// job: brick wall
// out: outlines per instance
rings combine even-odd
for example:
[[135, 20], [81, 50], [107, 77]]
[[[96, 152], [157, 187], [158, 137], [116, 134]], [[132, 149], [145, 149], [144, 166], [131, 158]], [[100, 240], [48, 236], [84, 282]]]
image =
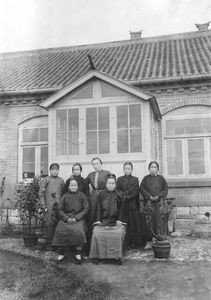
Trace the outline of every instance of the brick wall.
[[5, 186], [5, 190], [3, 196], [3, 201], [6, 201], [8, 198], [12, 200], [14, 199], [14, 186], [17, 181], [18, 171], [18, 123], [28, 118], [41, 114], [46, 113], [45, 111], [36, 105], [11, 105], [5, 106], [1, 105], [0, 114], [0, 182], [4, 176], [6, 177]]

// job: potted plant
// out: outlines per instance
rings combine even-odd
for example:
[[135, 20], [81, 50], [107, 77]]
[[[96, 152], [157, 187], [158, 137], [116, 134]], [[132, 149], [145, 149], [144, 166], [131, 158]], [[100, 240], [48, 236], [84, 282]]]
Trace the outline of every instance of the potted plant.
[[39, 189], [40, 177], [36, 177], [30, 182], [24, 182], [18, 185], [16, 191], [16, 199], [17, 201], [16, 206], [18, 211], [18, 215], [22, 226], [22, 232], [24, 241], [24, 245], [27, 247], [35, 246], [39, 237], [42, 236], [42, 228], [43, 218], [46, 211], [45, 207], [40, 204], [38, 194]]
[[152, 217], [154, 213], [153, 207], [151, 203], [152, 202], [148, 200], [145, 204], [144, 210], [144, 214], [146, 222], [153, 236], [153, 240], [152, 247], [154, 254], [155, 257], [160, 259], [164, 258], [168, 258], [170, 253], [171, 247], [170, 239], [168, 229], [168, 221], [174, 206], [173, 202], [174, 198], [164, 198], [166, 199], [161, 198], [160, 201], [160, 223], [158, 228], [158, 232], [156, 235], [155, 233], [152, 229], [151, 223]]

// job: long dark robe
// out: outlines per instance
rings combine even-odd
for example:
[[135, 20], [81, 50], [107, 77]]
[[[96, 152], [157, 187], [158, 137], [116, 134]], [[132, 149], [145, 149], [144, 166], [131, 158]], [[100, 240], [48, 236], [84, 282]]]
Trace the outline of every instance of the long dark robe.
[[68, 187], [69, 189], [70, 180], [73, 178], [77, 181], [78, 185], [78, 191], [80, 191], [84, 193], [88, 198], [89, 194], [89, 187], [87, 182], [86, 179], [84, 179], [81, 175], [77, 176], [75, 175], [71, 175], [71, 177], [67, 179], [63, 189], [62, 191], [62, 195], [63, 195], [68, 192], [69, 192], [69, 191]]
[[[166, 181], [162, 175], [156, 174], [158, 175], [154, 175], [148, 174], [150, 175], [145, 176], [142, 181], [140, 187], [140, 191], [144, 199], [144, 203], [145, 205], [147, 201], [149, 201], [151, 196], [156, 197], [157, 195], [158, 199], [159, 200], [151, 202], [152, 208], [153, 206], [154, 213], [152, 217], [151, 225], [150, 225], [153, 232], [154, 232], [157, 236], [160, 223], [160, 202], [161, 198], [165, 199], [167, 195], [168, 191], [168, 186]], [[153, 236], [151, 230], [148, 230], [148, 240], [150, 240]]]
[[39, 190], [39, 194], [40, 202], [46, 206], [48, 210], [46, 214], [45, 215], [44, 220], [43, 237], [51, 241], [51, 240], [53, 236], [56, 224], [54, 206], [55, 208], [58, 204], [62, 196], [62, 190], [64, 186], [64, 180], [58, 176], [56, 177], [50, 176], [46, 176], [41, 182]]
[[136, 246], [143, 245], [144, 243], [144, 237], [146, 229], [145, 228], [146, 226], [144, 221], [143, 216], [141, 216], [139, 209], [139, 181], [137, 177], [131, 175], [127, 176], [125, 175], [120, 177], [119, 177], [117, 181], [117, 188], [123, 192], [126, 198], [127, 214], [127, 226], [126, 241], [129, 246]]
[[[82, 245], [86, 243], [85, 228], [85, 217], [87, 214], [89, 208], [87, 198], [82, 192], [79, 191], [75, 192], [69, 192], [64, 195], [61, 200], [59, 204], [58, 209], [60, 220], [56, 228], [53, 240], [53, 245], [58, 246], [69, 246]], [[76, 218], [76, 223], [68, 223], [68, 218]]]
[[124, 222], [126, 221], [125, 206], [125, 198], [123, 193], [116, 190], [112, 191], [104, 190], [99, 194], [98, 199], [97, 207], [96, 220], [102, 222], [101, 226], [95, 226], [93, 232], [90, 251], [89, 258], [121, 258], [125, 235], [125, 226], [121, 225], [117, 226], [116, 223], [117, 220]]

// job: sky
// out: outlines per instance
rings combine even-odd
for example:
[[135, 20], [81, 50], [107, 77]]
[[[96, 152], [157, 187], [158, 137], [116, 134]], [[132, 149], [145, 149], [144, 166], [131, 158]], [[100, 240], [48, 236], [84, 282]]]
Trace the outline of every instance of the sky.
[[35, 49], [88, 44], [112, 41], [125, 40], [130, 38], [129, 32], [143, 30], [143, 37], [155, 36], [197, 30], [194, 23], [205, 23], [211, 20], [211, 0], [0, 0], [0, 52], [6, 52]]

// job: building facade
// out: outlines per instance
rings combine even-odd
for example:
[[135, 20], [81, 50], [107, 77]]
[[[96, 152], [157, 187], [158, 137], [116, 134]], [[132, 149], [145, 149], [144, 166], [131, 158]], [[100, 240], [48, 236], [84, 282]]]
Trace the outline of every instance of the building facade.
[[169, 195], [175, 197], [178, 208], [178, 214], [195, 215], [211, 209], [211, 30], [206, 29], [201, 31], [148, 38], [142, 38], [140, 33], [131, 33], [131, 40], [100, 44], [2, 54], [0, 61], [0, 179], [6, 177], [3, 201], [8, 204], [13, 202], [15, 184], [25, 176], [32, 177], [42, 171], [44, 175], [48, 174], [49, 163], [58, 162], [61, 166], [60, 175], [66, 180], [70, 174], [72, 164], [77, 161], [82, 163], [84, 177], [92, 170], [90, 162], [93, 157], [100, 156], [104, 163], [104, 169], [110, 170], [118, 176], [122, 174], [122, 164], [129, 159], [134, 163], [134, 174], [141, 180], [147, 172], [147, 166], [151, 159], [158, 160], [163, 174], [167, 180], [170, 188]]

